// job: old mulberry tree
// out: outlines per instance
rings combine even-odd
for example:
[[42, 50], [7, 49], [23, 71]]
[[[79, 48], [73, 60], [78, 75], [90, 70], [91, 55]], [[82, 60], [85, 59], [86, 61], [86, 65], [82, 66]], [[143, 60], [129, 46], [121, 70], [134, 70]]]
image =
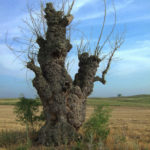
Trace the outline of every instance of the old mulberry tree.
[[[42, 19], [40, 23], [43, 23], [44, 33], [44, 37], [40, 32], [41, 27], [37, 28], [38, 24], [31, 13], [29, 13], [30, 15], [32, 26], [26, 22], [32, 31], [32, 32], [36, 37], [36, 42], [38, 46], [38, 51], [34, 52], [34, 47], [32, 44], [33, 39], [30, 40], [28, 52], [28, 61], [26, 66], [36, 74], [33, 80], [33, 85], [36, 89], [42, 103], [46, 121], [44, 125], [40, 130], [38, 136], [37, 142], [41, 144], [48, 145], [53, 144], [57, 145], [69, 142], [78, 137], [78, 131], [81, 126], [85, 120], [86, 104], [87, 97], [91, 94], [92, 90], [93, 90], [94, 82], [98, 81], [104, 84], [106, 83], [105, 78], [115, 52], [119, 48], [122, 43], [122, 38], [118, 38], [114, 40], [111, 46], [112, 50], [109, 55], [101, 56], [101, 52], [105, 44], [109, 41], [112, 34], [114, 30], [115, 22], [111, 31], [101, 45], [100, 42], [102, 37], [105, 24], [106, 16], [106, 3], [104, 0], [105, 8], [104, 19], [100, 33], [95, 49], [93, 49], [93, 54], [89, 54], [88, 52], [84, 51], [85, 47], [81, 44], [78, 48], [79, 68], [73, 80], [70, 75], [69, 75], [65, 66], [65, 62], [67, 55], [72, 49], [72, 45], [66, 37], [67, 30], [73, 19], [73, 17], [70, 13], [74, 3], [74, 2], [69, 6], [67, 14], [64, 11], [64, 9], [59, 10], [59, 11], [54, 8], [53, 3], [47, 3], [45, 9], [41, 4], [41, 13]], [[106, 67], [102, 73], [101, 77], [95, 75], [100, 64], [107, 57], [107, 63]], [[46, 19], [46, 28], [44, 22]]]

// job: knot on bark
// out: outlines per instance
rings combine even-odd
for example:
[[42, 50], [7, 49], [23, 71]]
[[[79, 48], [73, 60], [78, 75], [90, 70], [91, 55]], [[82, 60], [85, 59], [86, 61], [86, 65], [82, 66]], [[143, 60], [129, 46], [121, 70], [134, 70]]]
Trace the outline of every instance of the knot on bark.
[[46, 13], [45, 17], [47, 21], [48, 25], [57, 24], [58, 24], [62, 21], [63, 17], [63, 11], [56, 11], [54, 8], [52, 3], [47, 3], [45, 10], [45, 15]]
[[64, 12], [62, 11], [56, 11], [54, 8], [52, 3], [47, 3], [45, 10], [45, 15], [46, 13], [45, 17], [47, 21], [47, 22], [49, 25], [52, 24], [50, 25], [55, 24], [61, 24], [61, 26], [65, 27], [69, 25], [72, 21], [73, 20], [73, 16], [71, 14], [64, 16]]
[[52, 145], [53, 143], [55, 147], [56, 146], [57, 146], [61, 144], [68, 144], [72, 141], [77, 140], [77, 139], [79, 136], [76, 131], [74, 127], [72, 127], [69, 123], [65, 122], [60, 122], [58, 123], [53, 126], [52, 127], [51, 123], [47, 123], [43, 128], [42, 127], [39, 133], [39, 138], [38, 136], [37, 142], [38, 144], [42, 144], [48, 146]]
[[68, 81], [66, 81], [62, 87], [63, 92], [65, 92], [70, 89], [71, 85], [72, 84]]
[[55, 10], [52, 3], [47, 3], [46, 5], [45, 12], [47, 17], [50, 13], [51, 14], [55, 12]]
[[71, 15], [67, 15], [66, 17], [65, 15], [61, 22], [63, 26], [68, 26], [72, 21], [74, 17]]
[[82, 53], [79, 57], [79, 62], [80, 60], [79, 66], [84, 64], [88, 65], [89, 64], [90, 66], [91, 63], [95, 63], [94, 62], [99, 64], [100, 60], [100, 58], [94, 55], [89, 56], [89, 53], [85, 52], [86, 53]]
[[36, 42], [37, 42], [39, 46], [43, 48], [45, 44], [45, 39], [44, 41], [43, 37], [39, 36], [39, 38], [38, 36]]

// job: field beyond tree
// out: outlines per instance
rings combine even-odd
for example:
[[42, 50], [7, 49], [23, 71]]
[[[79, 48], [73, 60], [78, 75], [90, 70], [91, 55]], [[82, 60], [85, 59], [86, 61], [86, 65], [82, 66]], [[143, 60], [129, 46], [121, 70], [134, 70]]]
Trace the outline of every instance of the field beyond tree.
[[[150, 95], [138, 95], [136, 96], [123, 97], [101, 98], [89, 98], [87, 104], [86, 119], [90, 118], [91, 115], [94, 109], [94, 106], [101, 105], [101, 104], [107, 106], [109, 105], [112, 111], [111, 112], [111, 117], [109, 122], [110, 132], [110, 133], [106, 141], [106, 145], [110, 148], [110, 150], [120, 149], [124, 150], [124, 148], [128, 149], [129, 150], [146, 150], [150, 149], [150, 99]], [[0, 131], [1, 131], [18, 132], [25, 131], [25, 126], [20, 125], [16, 120], [13, 108], [14, 108], [14, 104], [19, 100], [17, 99], [0, 99]]]

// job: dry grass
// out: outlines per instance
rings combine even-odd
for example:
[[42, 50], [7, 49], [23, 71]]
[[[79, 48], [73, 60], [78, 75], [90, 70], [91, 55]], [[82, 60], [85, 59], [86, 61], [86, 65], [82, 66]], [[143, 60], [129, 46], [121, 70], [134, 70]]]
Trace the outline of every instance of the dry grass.
[[[106, 144], [110, 149], [111, 150], [139, 150], [137, 149], [144, 150], [150, 150], [150, 108], [136, 107], [116, 106], [115, 107], [111, 107], [112, 109], [112, 111], [110, 121], [110, 134], [107, 139]], [[87, 109], [87, 118], [85, 119], [88, 119], [92, 113], [94, 109], [92, 109], [94, 108], [89, 106]]]
[[[124, 150], [124, 146], [130, 150], [139, 149], [135, 147], [140, 147], [141, 150], [149, 150], [150, 148], [150, 108], [140, 107], [128, 107], [120, 106], [118, 107], [112, 107], [112, 115], [110, 119], [110, 134], [107, 139], [106, 143], [108, 147], [112, 150]], [[26, 127], [22, 126], [17, 122], [16, 123], [15, 115], [13, 111], [14, 106], [4, 105], [0, 105], [0, 130], [6, 130], [4, 129], [11, 130], [21, 130], [25, 128]], [[93, 111], [93, 107], [88, 106], [87, 109], [87, 119], [91, 115]]]
[[4, 105], [0, 105], [0, 130], [20, 130], [24, 128], [26, 128], [21, 125], [20, 124], [20, 123], [16, 121], [16, 118], [14, 112], [14, 106]]
[[0, 105], [15, 105], [16, 103], [17, 101], [18, 103], [19, 99], [0, 99]]
[[[134, 107], [113, 107], [112, 116], [110, 120], [110, 124], [111, 132], [107, 140], [107, 144], [110, 148], [115, 142], [118, 148], [118, 150], [120, 149], [119, 146], [122, 146], [121, 147], [122, 150], [123, 150], [123, 147], [127, 147], [125, 148], [129, 150], [137, 149], [138, 150], [138, 146], [141, 150], [150, 150], [150, 108]], [[118, 143], [120, 143], [120, 145], [119, 145]]]

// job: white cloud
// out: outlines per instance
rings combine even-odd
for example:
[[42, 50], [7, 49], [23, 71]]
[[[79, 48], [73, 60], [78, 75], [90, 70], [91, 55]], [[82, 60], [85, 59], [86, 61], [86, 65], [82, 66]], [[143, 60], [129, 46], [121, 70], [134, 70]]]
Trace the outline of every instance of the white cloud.
[[[143, 40], [141, 41], [134, 41], [134, 48], [132, 49], [129, 48], [125, 50], [123, 49], [121, 49], [116, 53], [115, 58], [112, 65], [110, 70], [108, 73], [108, 75], [114, 76], [118, 76], [122, 77], [130, 75], [135, 75], [133, 74], [137, 73], [148, 72], [146, 71], [150, 70], [150, 40]], [[74, 59], [74, 64], [72, 64], [71, 69], [71, 74], [73, 74], [73, 76], [76, 72], [78, 67], [78, 60], [76, 56], [71, 56], [70, 60], [73, 59]], [[101, 74], [101, 71], [104, 70], [105, 66], [107, 62], [104, 62], [100, 64], [100, 67], [97, 72], [98, 75]], [[74, 43], [79, 43], [78, 39], [77, 41], [74, 41]]]
[[141, 46], [146, 48], [150, 47], [150, 40], [143, 40], [141, 41], [137, 40], [136, 43]]
[[145, 16], [141, 16], [129, 18], [122, 20], [122, 19], [116, 22], [119, 24], [130, 23], [131, 23], [139, 21], [150, 20], [150, 15], [143, 15]]
[[[123, 76], [132, 75], [136, 73], [147, 72], [150, 70], [150, 41], [146, 40], [147, 41], [139, 41], [135, 42], [140, 44], [138, 44], [137, 43], [137, 48], [125, 50], [121, 50], [115, 55], [120, 58], [120, 61], [115, 63], [114, 66], [111, 71], [113, 74], [114, 75]], [[142, 46], [141, 44], [142, 42], [143, 44]]]
[[0, 45], [0, 55], [1, 53], [0, 58], [0, 63], [3, 67], [8, 69], [11, 70], [18, 70], [19, 67], [21, 69], [23, 66], [19, 60], [19, 58], [18, 60], [14, 54], [13, 56], [13, 53], [4, 45]]
[[[131, 50], [120, 51], [117, 56], [123, 60], [118, 63], [117, 62], [117, 67], [115, 67], [116, 72], [118, 72], [118, 74], [129, 74], [139, 71], [140, 67], [137, 66], [145, 66], [140, 68], [143, 69], [148, 69], [150, 65], [149, 64], [149, 57], [146, 57], [150, 55], [149, 49], [150, 45], [150, 41], [137, 41], [137, 45], [139, 46], [140, 44], [140, 48], [136, 48]], [[0, 65], [9, 70], [10, 71], [19, 71], [19, 70], [24, 68], [23, 64], [17, 59], [16, 58], [4, 45], [0, 45]], [[11, 24], [7, 22], [3, 23], [1, 27], [0, 28], [1, 34], [4, 33], [4, 25], [8, 31], [10, 31], [11, 35], [18, 35], [19, 33], [19, 31], [17, 27], [21, 22], [21, 18], [23, 18], [28, 14], [21, 14], [18, 18], [14, 20]], [[81, 8], [86, 5], [87, 5], [92, 2], [93, 3], [98, 1], [94, 0], [94, 2], [90, 0], [76, 0], [75, 6], [74, 7], [73, 12], [76, 12]], [[135, 1], [133, 0], [124, 0], [120, 2], [120, 0], [116, 5], [116, 9], [118, 10], [126, 8]], [[99, 17], [103, 16], [103, 12], [99, 12], [89, 15], [89, 13], [82, 19], [90, 19]], [[74, 66], [78, 66], [78, 62], [76, 57], [75, 56], [71, 56], [74, 58], [68, 58], [74, 60], [71, 68], [74, 68]], [[143, 19], [144, 18], [146, 19], [150, 16], [144, 16], [146, 17], [142, 17], [134, 18], [132, 21], [139, 19]], [[108, 14], [112, 12], [113, 10], [113, 8], [112, 7], [108, 7]], [[76, 72], [77, 68], [76, 69], [72, 69], [71, 74], [73, 74]], [[79, 43], [79, 41], [77, 40], [72, 42], [74, 43], [72, 44]], [[124, 73], [120, 73], [125, 71], [122, 70], [128, 70]], [[129, 22], [131, 20], [126, 20], [126, 22]], [[119, 69], [121, 70], [123, 71], [119, 71]], [[149, 43], [149, 47], [148, 45]]]
[[18, 78], [21, 78], [26, 80], [27, 79], [32, 79], [34, 76], [34, 74], [30, 71], [26, 69], [25, 64], [10, 51], [5, 45], [1, 44], [0, 47], [0, 75], [6, 75]]
[[7, 34], [8, 34], [9, 38], [12, 38], [17, 36], [21, 34], [20, 33], [19, 26], [22, 26], [23, 23], [22, 20], [24, 16], [24, 14], [22, 15], [23, 14], [20, 15], [12, 21], [11, 22], [7, 22], [6, 20], [6, 22], [2, 22], [0, 28], [0, 39], [3, 40], [4, 40]]
[[[104, 11], [99, 11], [99, 9], [96, 13], [95, 11], [93, 14], [91, 9], [90, 13], [85, 14], [83, 17], [79, 17], [79, 20], [84, 20], [93, 19], [100, 18], [104, 16]], [[119, 0], [119, 2], [115, 4], [115, 8], [117, 12], [118, 11], [125, 8], [129, 5], [133, 3], [135, 1], [133, 0], [125, 0], [127, 1], [124, 0], [120, 2]], [[114, 9], [112, 4], [109, 6], [107, 6], [107, 15], [108, 15], [114, 12]], [[97, 4], [95, 5], [100, 5], [101, 7], [102, 4], [101, 2], [101, 4]]]
[[[86, 5], [91, 2], [91, 0], [76, 0], [75, 3], [72, 13], [73, 13], [77, 12], [80, 8]], [[93, 3], [95, 1], [93, 0], [92, 0]]]

